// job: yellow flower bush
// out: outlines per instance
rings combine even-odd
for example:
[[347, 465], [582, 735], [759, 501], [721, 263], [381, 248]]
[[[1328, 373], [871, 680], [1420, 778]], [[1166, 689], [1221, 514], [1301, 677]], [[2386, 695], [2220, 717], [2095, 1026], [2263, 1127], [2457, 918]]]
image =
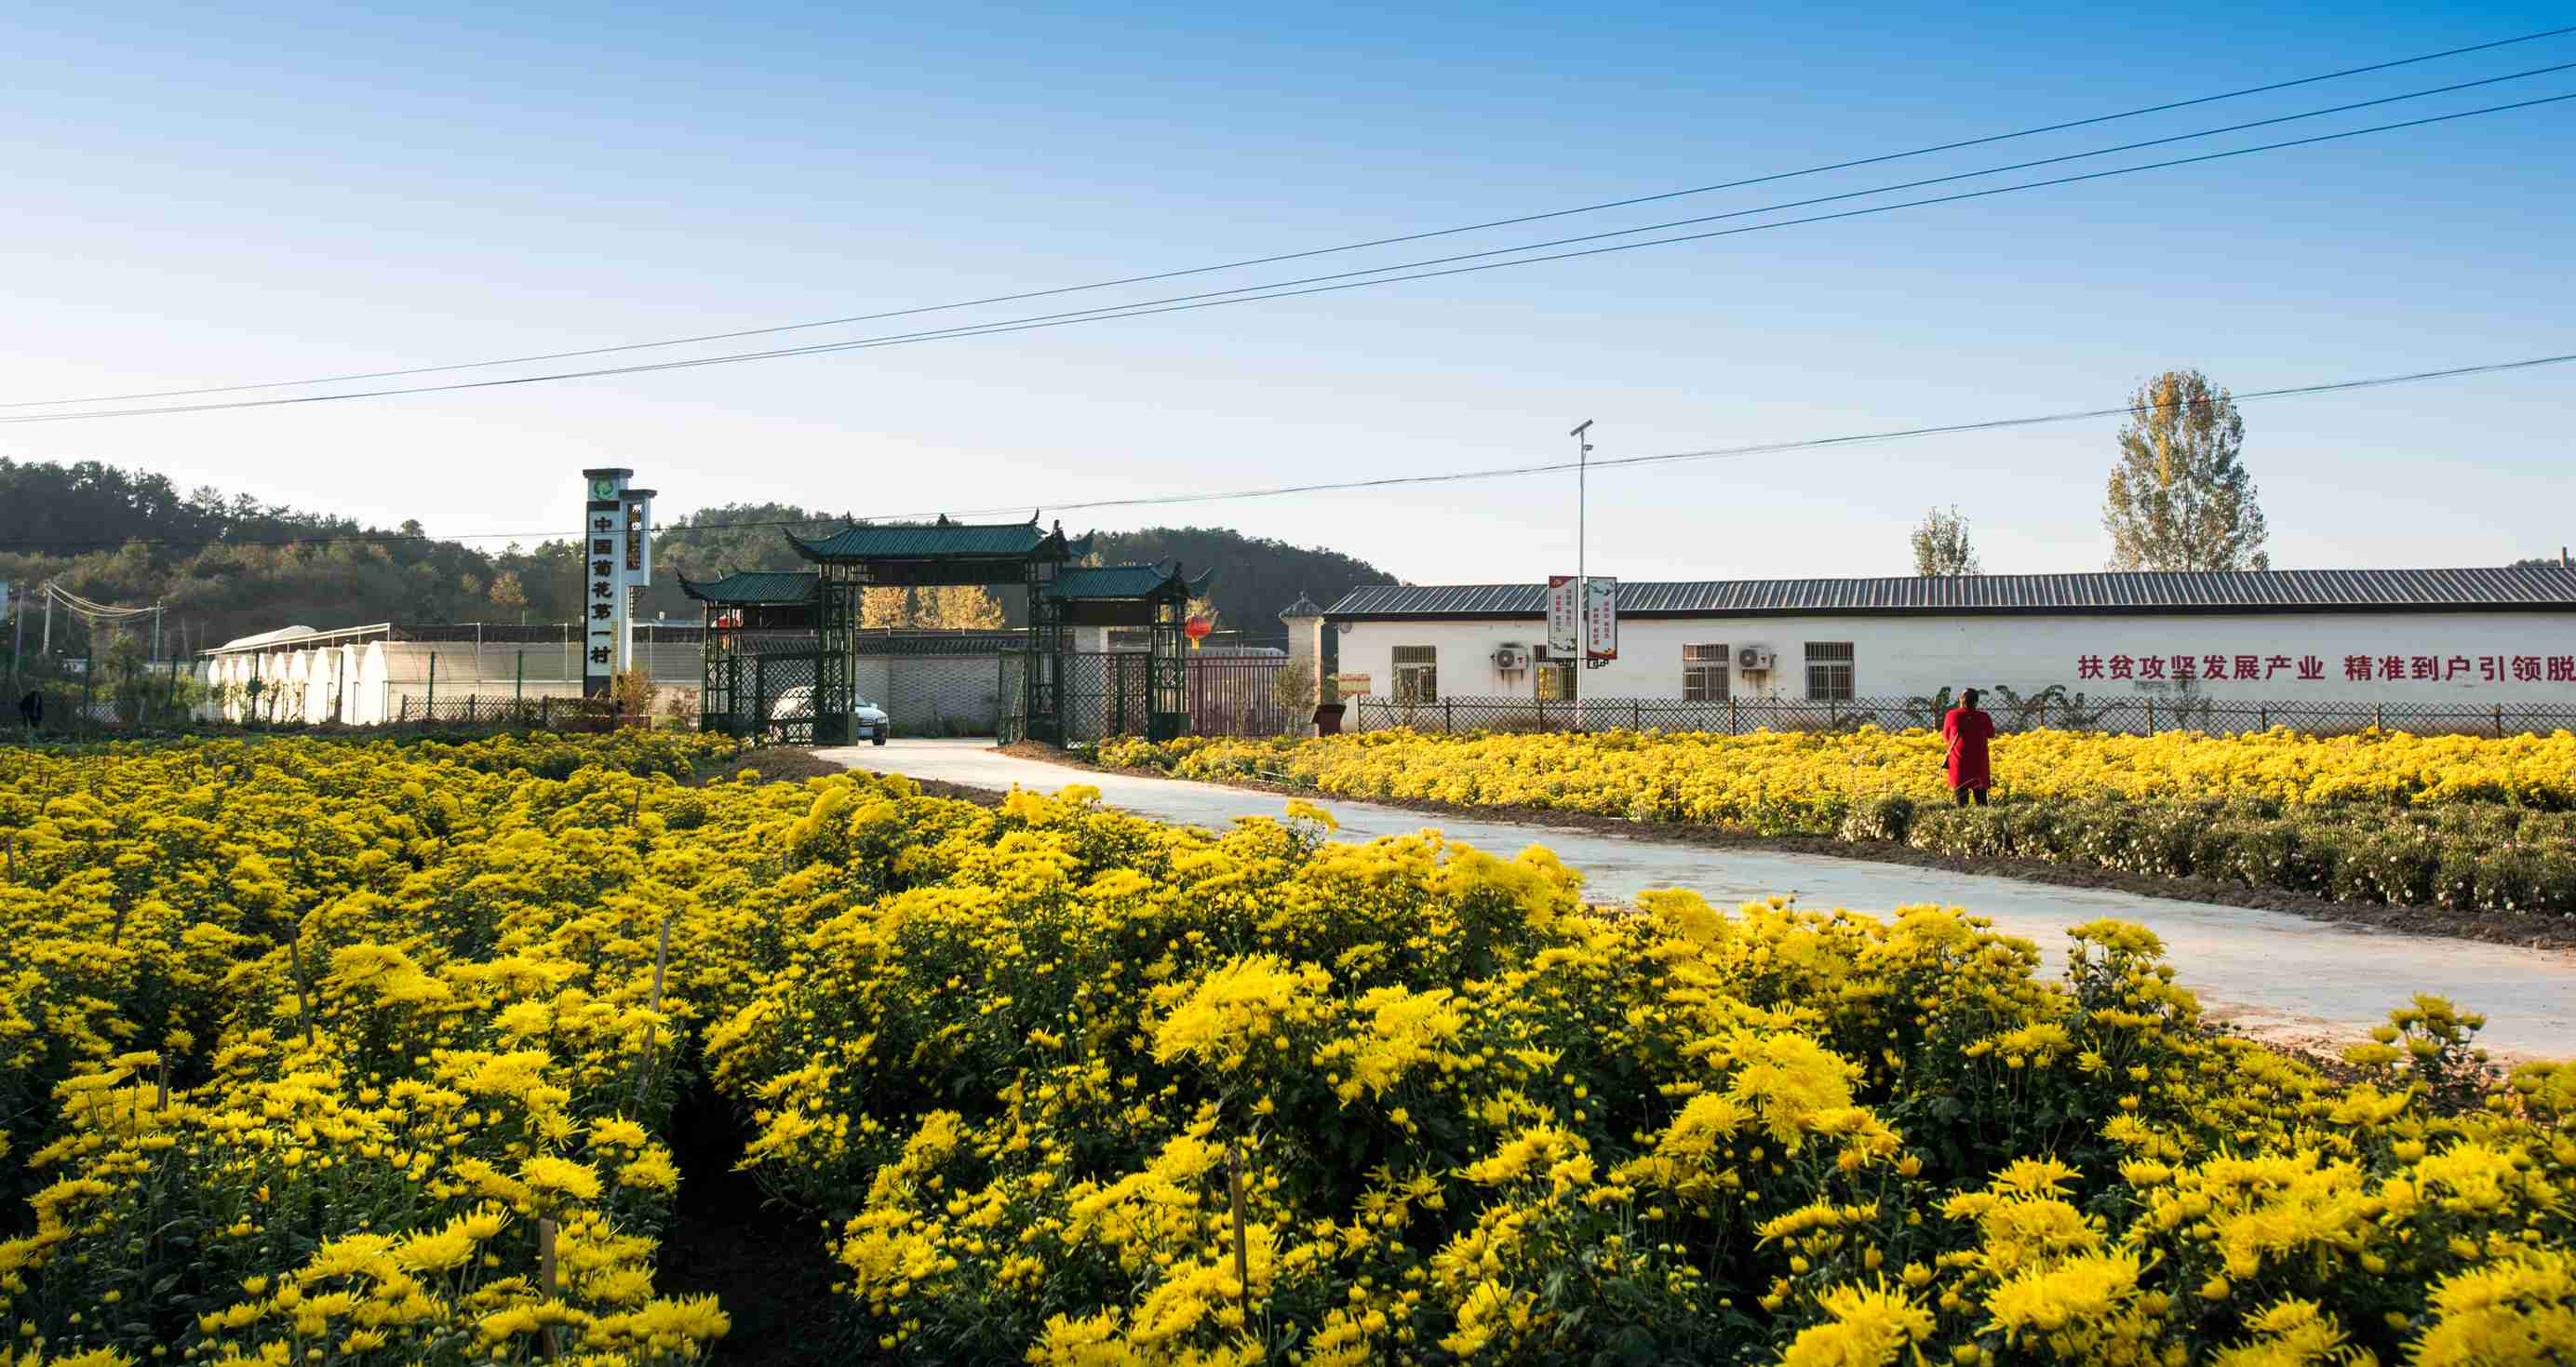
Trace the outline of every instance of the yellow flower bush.
[[2322, 739], [2282, 730], [2226, 737], [2174, 732], [2142, 737], [2038, 730], [2000, 736], [1992, 744], [1999, 803], [1956, 810], [1943, 783], [1937, 735], [1863, 728], [1836, 732], [1517, 734], [1443, 735], [1390, 730], [1316, 739], [1183, 738], [1154, 744], [1116, 739], [1099, 748], [1102, 762], [1202, 779], [1283, 781], [1339, 796], [1546, 809], [1639, 821], [1713, 824], [1765, 833], [1898, 841], [1961, 857], [2010, 857], [2162, 876], [2194, 876], [2353, 900], [2515, 915], [2576, 916], [2576, 733], [2490, 739], [2377, 732]]
[[2147, 931], [2111, 920], [2077, 926], [2064, 978], [2040, 977], [2038, 946], [1939, 906], [1880, 918], [1656, 892], [1631, 911], [1586, 906], [1579, 875], [1539, 848], [1501, 859], [1427, 834], [1342, 846], [1308, 813], [1205, 833], [1114, 814], [1081, 789], [984, 806], [924, 797], [902, 778], [683, 784], [721, 742], [635, 735], [435, 748], [288, 739], [0, 755], [0, 833], [17, 860], [0, 886], [1, 1317], [11, 1362], [687, 1362], [724, 1351], [724, 1308], [656, 1285], [676, 1191], [699, 1177], [672, 1150], [672, 1114], [685, 1088], [739, 1110], [750, 1131], [735, 1160], [784, 1202], [837, 1289], [810, 1325], [854, 1361], [1080, 1364], [2542, 1362], [2567, 1358], [2576, 1293], [2576, 1066], [2530, 1064], [2500, 1088], [2476, 1080], [2474, 1015], [2432, 997], [2401, 1004], [2343, 1082], [2206, 1025]]

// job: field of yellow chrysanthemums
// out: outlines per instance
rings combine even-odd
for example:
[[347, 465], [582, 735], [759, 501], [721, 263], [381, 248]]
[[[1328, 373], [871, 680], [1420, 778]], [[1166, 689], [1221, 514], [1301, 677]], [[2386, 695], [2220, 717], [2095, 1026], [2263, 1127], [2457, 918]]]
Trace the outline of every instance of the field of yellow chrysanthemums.
[[902, 779], [685, 782], [727, 750], [697, 737], [637, 735], [438, 746], [281, 739], [0, 753], [0, 1197], [0, 1363], [684, 1363], [738, 1352], [724, 1308], [657, 1277], [683, 1172], [668, 1146], [675, 1099], [710, 1092], [748, 1117], [741, 1163], [781, 1202], [780, 1239], [808, 1239], [836, 1288], [808, 1323], [844, 1360], [1088, 1367], [1135, 1363], [2521, 1363], [2576, 1356], [2576, 1066], [2528, 1065], [2495, 1087], [2474, 1066], [2475, 1016], [2431, 998], [2402, 1005], [2344, 1082], [2206, 1027], [2147, 932], [2111, 921], [2079, 926], [2065, 977], [2039, 977], [2039, 947], [1932, 906], [1882, 919], [1663, 892], [1622, 913], [1586, 907], [1578, 875], [1538, 848], [1504, 860], [1426, 835], [1344, 846], [1311, 808], [1209, 834], [1103, 811], [1081, 790], [984, 806], [923, 796]]
[[1336, 796], [1550, 809], [1641, 821], [1714, 824], [1766, 833], [1899, 841], [1944, 854], [2010, 857], [2164, 877], [2206, 877], [2333, 898], [2518, 916], [2576, 916], [2576, 734], [2490, 738], [2383, 733], [2318, 738], [2283, 730], [2226, 737], [2184, 733], [2134, 736], [2039, 730], [1994, 740], [1995, 806], [1951, 807], [1935, 734], [1862, 730], [1734, 735], [1666, 733], [1440, 735], [1396, 729], [1320, 739], [1185, 738], [1171, 742], [1113, 741], [1100, 748], [1103, 762], [1201, 779], [1282, 781]]

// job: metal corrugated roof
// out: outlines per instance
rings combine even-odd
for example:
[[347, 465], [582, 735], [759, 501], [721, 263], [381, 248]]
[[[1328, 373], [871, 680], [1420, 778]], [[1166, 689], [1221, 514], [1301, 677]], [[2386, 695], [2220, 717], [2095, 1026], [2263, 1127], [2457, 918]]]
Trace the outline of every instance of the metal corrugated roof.
[[[2209, 572], [2109, 572], [2068, 574], [1715, 581], [1627, 581], [1617, 588], [1622, 616], [1694, 615], [2276, 612], [2301, 611], [2576, 610], [2576, 568], [2547, 567]], [[1352, 590], [1326, 611], [1329, 618], [1411, 617], [1541, 617], [1545, 611], [1545, 587], [1539, 584], [1368, 587]]]
[[789, 604], [809, 601], [815, 597], [820, 577], [811, 572], [736, 572], [714, 581], [693, 581], [684, 576], [680, 576], [680, 585], [686, 596], [699, 601], [735, 605]]

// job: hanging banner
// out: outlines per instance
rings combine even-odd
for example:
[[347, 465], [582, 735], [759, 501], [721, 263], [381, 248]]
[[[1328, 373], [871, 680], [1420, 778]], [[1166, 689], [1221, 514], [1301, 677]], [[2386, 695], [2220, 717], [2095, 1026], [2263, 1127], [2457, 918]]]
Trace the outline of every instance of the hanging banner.
[[1617, 579], [1595, 576], [1590, 577], [1586, 585], [1583, 619], [1583, 652], [1586, 660], [1613, 660], [1617, 658], [1617, 614], [1616, 599]]
[[1551, 657], [1570, 660], [1580, 651], [1582, 609], [1578, 592], [1578, 581], [1574, 576], [1552, 575], [1547, 580], [1547, 626], [1548, 650]]

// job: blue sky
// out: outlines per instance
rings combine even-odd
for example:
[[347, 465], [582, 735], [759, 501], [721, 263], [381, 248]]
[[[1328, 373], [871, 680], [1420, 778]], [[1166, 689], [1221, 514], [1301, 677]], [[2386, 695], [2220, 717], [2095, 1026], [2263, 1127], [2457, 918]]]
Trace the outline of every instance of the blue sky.
[[[0, 22], [0, 129], [12, 173], [0, 186], [0, 401], [117, 393], [470, 360], [870, 312], [1350, 241], [1659, 191], [2113, 111], [2555, 27], [2543, 6], [2349, 9], [2332, 16], [2190, 5], [2107, 17], [1998, 9], [1003, 8], [447, 8], [417, 14], [17, 5]], [[892, 515], [1473, 468], [1558, 458], [1583, 417], [1605, 458], [2111, 405], [2156, 369], [2194, 365], [2239, 391], [2569, 351], [2570, 102], [2349, 142], [1836, 223], [1296, 300], [900, 348], [448, 395], [0, 428], [0, 454], [109, 461], [445, 534], [551, 531], [572, 519], [581, 466], [629, 464], [674, 513], [704, 503], [774, 498]], [[1905, 530], [1934, 502], [1961, 506], [1993, 572], [2094, 569], [2107, 553], [2097, 514], [2115, 423], [1605, 473], [1592, 481], [1592, 568], [1633, 578], [1905, 573]], [[2247, 448], [2282, 566], [2487, 564], [2576, 541], [2564, 511], [2569, 368], [2246, 406]], [[786, 335], [781, 345], [1015, 316], [1711, 213], [2159, 136], [2576, 60], [2574, 35], [2261, 97], [1628, 211], [1093, 296]], [[1416, 582], [1535, 578], [1572, 567], [1572, 478], [1550, 477], [1066, 517], [1075, 526], [1195, 520], [1352, 552]], [[2576, 90], [2570, 72], [2185, 146], [2182, 153]]]

